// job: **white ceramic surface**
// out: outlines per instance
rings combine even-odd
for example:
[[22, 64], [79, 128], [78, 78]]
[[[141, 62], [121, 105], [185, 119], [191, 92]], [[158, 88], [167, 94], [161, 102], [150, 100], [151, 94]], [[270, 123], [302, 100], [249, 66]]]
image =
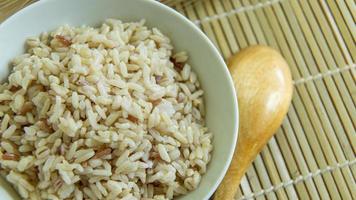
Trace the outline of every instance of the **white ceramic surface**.
[[[236, 96], [232, 80], [224, 61], [217, 50], [205, 35], [192, 23], [183, 16], [167, 6], [151, 0], [42, 0], [15, 14], [0, 25], [0, 80], [5, 81], [10, 69], [8, 64], [11, 58], [24, 52], [24, 41], [29, 36], [37, 35], [44, 31], [49, 31], [63, 24], [78, 25], [86, 24], [93, 26], [100, 24], [107, 18], [116, 18], [126, 21], [135, 21], [145, 18], [148, 26], [158, 28], [171, 39], [177, 50], [186, 50], [189, 54], [191, 67], [197, 73], [205, 93], [207, 127], [214, 133], [212, 158], [199, 186], [196, 190], [180, 198], [184, 200], [191, 199], [197, 200], [210, 198], [225, 174], [231, 160], [237, 139], [238, 115], [238, 110]], [[0, 199], [13, 199], [7, 195], [9, 190], [5, 185], [4, 181], [0, 181]]]

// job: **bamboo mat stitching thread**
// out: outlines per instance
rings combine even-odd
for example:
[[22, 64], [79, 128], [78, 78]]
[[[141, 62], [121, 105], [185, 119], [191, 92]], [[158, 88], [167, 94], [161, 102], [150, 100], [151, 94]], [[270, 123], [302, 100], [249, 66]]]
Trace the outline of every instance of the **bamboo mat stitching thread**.
[[204, 22], [208, 22], [214, 20], [223, 18], [227, 17], [243, 12], [250, 11], [261, 8], [269, 6], [273, 4], [278, 3], [283, 1], [285, 0], [271, 0], [261, 3], [257, 3], [253, 5], [248, 5], [234, 9], [230, 11], [215, 15], [205, 17], [199, 20], [195, 20], [192, 22], [196, 24], [197, 25], [198, 25]]
[[304, 78], [300, 78], [300, 79], [294, 81], [293, 84], [297, 85], [302, 84], [306, 82], [315, 80], [322, 79], [326, 77], [335, 75], [345, 71], [351, 70], [356, 68], [356, 63], [352, 63], [354, 64], [348, 65], [346, 67], [334, 69], [335, 70], [329, 70], [323, 73], [319, 73], [312, 76], [308, 76]]
[[334, 166], [327, 166], [327, 167], [323, 169], [319, 169], [314, 172], [308, 173], [307, 175], [303, 176], [299, 176], [294, 179], [284, 182], [281, 183], [277, 185], [272, 186], [266, 189], [264, 189], [258, 192], [252, 193], [248, 195], [244, 196], [243, 196], [238, 200], [246, 200], [254, 198], [273, 192], [278, 190], [282, 188], [285, 188], [289, 186], [294, 185], [302, 181], [305, 181], [320, 175], [339, 169], [346, 167], [350, 167], [355, 164], [356, 164], [356, 159], [351, 161], [348, 160], [343, 163], [338, 163]]

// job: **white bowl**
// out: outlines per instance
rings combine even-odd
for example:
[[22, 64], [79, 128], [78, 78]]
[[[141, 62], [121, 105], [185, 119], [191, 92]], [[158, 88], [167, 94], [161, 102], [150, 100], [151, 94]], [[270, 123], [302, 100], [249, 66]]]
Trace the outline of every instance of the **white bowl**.
[[[101, 24], [106, 18], [117, 18], [124, 21], [136, 21], [145, 18], [148, 26], [158, 28], [171, 39], [176, 50], [186, 50], [189, 54], [191, 66], [197, 74], [205, 94], [207, 127], [214, 133], [212, 158], [198, 188], [179, 199], [208, 199], [214, 192], [224, 176], [230, 163], [234, 151], [237, 138], [238, 121], [238, 110], [237, 101], [232, 79], [222, 57], [207, 37], [195, 25], [180, 14], [172, 9], [155, 1], [141, 0], [42, 0], [18, 12], [0, 25], [0, 79], [5, 82], [10, 70], [8, 63], [12, 58], [24, 52], [24, 42], [27, 37], [37, 35], [45, 31], [50, 31], [63, 24], [78, 25], [88, 24], [93, 26]], [[0, 199], [14, 199], [8, 196], [10, 190], [5, 185], [4, 181], [0, 181]]]

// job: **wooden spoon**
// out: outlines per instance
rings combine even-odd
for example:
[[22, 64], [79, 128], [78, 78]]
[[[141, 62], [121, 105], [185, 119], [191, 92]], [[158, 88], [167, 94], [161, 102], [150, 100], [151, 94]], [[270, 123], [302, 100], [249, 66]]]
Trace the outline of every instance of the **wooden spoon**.
[[244, 49], [229, 59], [228, 64], [230, 72], [234, 80], [236, 91], [237, 89], [240, 115], [240, 123], [238, 140], [236, 149], [230, 166], [227, 173], [215, 194], [214, 200], [233, 200], [236, 190], [239, 185], [241, 179], [252, 162], [281, 124], [288, 110], [291, 100], [293, 88], [291, 74], [288, 65], [281, 55], [273, 49], [265, 46], [253, 46]]

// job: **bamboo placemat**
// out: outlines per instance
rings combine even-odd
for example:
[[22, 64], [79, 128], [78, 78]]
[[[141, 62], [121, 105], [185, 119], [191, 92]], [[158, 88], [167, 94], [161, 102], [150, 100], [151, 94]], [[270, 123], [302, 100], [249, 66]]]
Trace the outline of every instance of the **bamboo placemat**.
[[[355, 24], [356, 16], [356, 5], [354, 0], [162, 0], [187, 17], [203, 30], [218, 48], [225, 59], [241, 49], [250, 45], [259, 44], [269, 45], [279, 50], [289, 63], [293, 76], [295, 89], [291, 107], [282, 127], [258, 156], [243, 179], [236, 195], [236, 199], [343, 199], [347, 200], [356, 199], [356, 160], [355, 156], [356, 146], [356, 109], [355, 105], [356, 99], [356, 28]], [[15, 9], [0, 10], [0, 20], [25, 5], [27, 0], [23, 0]], [[0, 0], [0, 9], [3, 3], [7, 0]]]

